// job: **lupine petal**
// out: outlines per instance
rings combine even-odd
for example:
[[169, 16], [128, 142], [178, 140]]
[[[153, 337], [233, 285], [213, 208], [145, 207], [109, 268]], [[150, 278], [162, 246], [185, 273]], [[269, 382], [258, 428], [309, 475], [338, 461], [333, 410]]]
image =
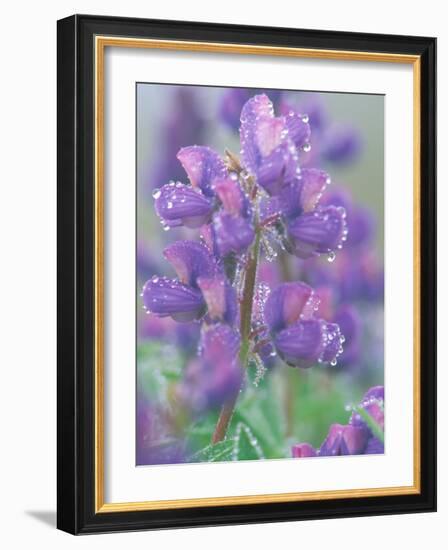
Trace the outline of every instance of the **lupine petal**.
[[368, 440], [366, 448], [364, 452], [366, 454], [384, 454], [384, 443], [377, 438], [376, 437], [372, 437]]
[[171, 316], [174, 319], [181, 322], [187, 322], [201, 317], [205, 311], [205, 303], [200, 291], [195, 289], [176, 280], [172, 280], [162, 277], [155, 276], [144, 284], [142, 295], [144, 306], [147, 311], [161, 317]]
[[261, 156], [256, 143], [256, 130], [260, 119], [273, 118], [274, 115], [272, 103], [265, 94], [255, 96], [245, 103], [241, 112], [240, 140], [241, 144], [241, 155], [243, 163], [247, 171], [255, 177], [260, 163]]
[[286, 218], [292, 219], [296, 218], [305, 212], [309, 212], [315, 209], [325, 189], [330, 182], [330, 178], [326, 172], [316, 169], [302, 169], [300, 173], [288, 184], [283, 186], [280, 192], [279, 197], [280, 207], [283, 214]]
[[258, 183], [271, 195], [275, 195], [279, 193], [283, 187], [285, 185], [292, 181], [299, 171], [297, 150], [289, 141], [284, 141], [273, 151], [267, 157], [261, 157], [256, 176]]
[[254, 240], [255, 234], [253, 227], [249, 220], [239, 216], [233, 216], [224, 212], [216, 214], [213, 218], [213, 230], [216, 247], [221, 258], [232, 252], [238, 254], [246, 250]]
[[289, 111], [285, 118], [286, 123], [286, 127], [288, 131], [288, 135], [296, 147], [301, 148], [305, 146], [309, 143], [311, 135], [311, 130], [310, 126], [308, 122], [308, 117], [293, 111]]
[[227, 213], [234, 215], [243, 215], [245, 208], [245, 198], [237, 182], [234, 179], [230, 178], [216, 180], [214, 186], [215, 191], [221, 201], [223, 206]]
[[307, 98], [301, 101], [296, 110], [307, 115], [311, 129], [312, 135], [313, 135], [317, 132], [321, 132], [327, 126], [328, 116], [324, 101], [322, 99], [318, 94], [307, 95]]
[[215, 321], [217, 320], [224, 321], [230, 324], [234, 323], [237, 317], [238, 312], [236, 292], [234, 288], [227, 281], [224, 276], [219, 275], [213, 278], [199, 278], [198, 283], [207, 305], [208, 313], [211, 319]]
[[340, 188], [336, 188], [330, 192], [326, 192], [321, 202], [324, 205], [342, 206], [345, 210], [347, 215], [347, 221], [348, 235], [346, 245], [348, 247], [354, 247], [366, 244], [372, 239], [375, 227], [375, 222], [371, 211], [368, 209], [355, 204], [349, 192], [345, 189]]
[[351, 304], [347, 304], [340, 307], [336, 312], [333, 318], [333, 320], [339, 327], [345, 339], [344, 347], [344, 351], [339, 360], [341, 364], [346, 365], [355, 363], [358, 361], [360, 354], [360, 345], [362, 320], [356, 310]]
[[159, 191], [155, 193], [155, 206], [157, 214], [163, 219], [168, 226], [176, 226], [183, 225], [190, 228], [196, 228], [206, 223], [211, 214], [213, 206], [211, 200], [207, 198], [199, 191], [194, 190], [191, 186], [187, 186], [180, 183], [171, 183], [162, 187]]
[[320, 320], [305, 320], [298, 322], [294, 325], [279, 332], [274, 338], [274, 344], [279, 354], [285, 362], [292, 366], [297, 366], [301, 368], [308, 368], [317, 363], [322, 351], [322, 329]]
[[320, 357], [320, 360], [325, 363], [330, 363], [334, 362], [343, 351], [342, 345], [345, 338], [341, 334], [339, 326], [335, 323], [324, 323], [324, 330], [323, 334], [324, 338], [324, 348], [322, 353]]
[[197, 277], [212, 277], [218, 270], [215, 260], [207, 247], [199, 242], [185, 240], [187, 241], [177, 241], [165, 248], [163, 253], [166, 259], [171, 263], [175, 270], [180, 281], [197, 288]]
[[283, 186], [278, 196], [270, 200], [277, 199], [278, 204], [278, 208], [282, 215], [287, 219], [293, 219], [299, 216], [303, 213], [301, 200], [302, 182], [300, 175], [299, 175], [286, 185]]
[[284, 118], [266, 117], [258, 120], [255, 129], [255, 141], [261, 157], [268, 157], [271, 153], [277, 149], [279, 145], [283, 142], [286, 134], [286, 126]]
[[301, 194], [300, 199], [303, 212], [309, 212], [315, 209], [325, 189], [331, 182], [329, 175], [325, 171], [312, 168], [302, 170], [299, 177], [302, 181]]
[[292, 446], [292, 457], [295, 458], [304, 458], [313, 457], [317, 456], [317, 453], [315, 449], [310, 444], [306, 443], [300, 443]]
[[[363, 408], [370, 416], [375, 423], [384, 431], [384, 386], [374, 386], [367, 391], [362, 400], [359, 406]], [[354, 411], [350, 419], [350, 424], [363, 427], [367, 429], [371, 434], [371, 431], [368, 425], [359, 413]]]
[[189, 177], [191, 184], [202, 191], [205, 196], [213, 196], [213, 181], [218, 178], [225, 178], [227, 171], [224, 162], [218, 154], [210, 148], [205, 146], [192, 146], [183, 148], [178, 152], [177, 157], [182, 164]]
[[368, 440], [368, 432], [363, 428], [350, 425], [333, 424], [330, 428], [327, 437], [322, 445], [320, 449], [320, 456], [329, 456], [348, 455], [363, 454]]
[[270, 293], [264, 308], [264, 316], [271, 332], [275, 333], [283, 329], [301, 319], [306, 319], [312, 316], [318, 303], [315, 298], [313, 289], [304, 283], [300, 282], [290, 282], [281, 284]]
[[321, 319], [309, 319], [302, 320], [276, 334], [273, 339], [276, 349], [283, 360], [291, 366], [297, 366], [301, 368], [309, 368], [318, 362], [334, 364], [341, 352], [342, 338], [337, 325], [325, 322]]
[[329, 206], [302, 215], [288, 223], [288, 230], [292, 247], [292, 252], [299, 257], [304, 258], [308, 258], [314, 255], [319, 254], [330, 253], [341, 247], [346, 237], [347, 231], [345, 218], [346, 216], [344, 208]]

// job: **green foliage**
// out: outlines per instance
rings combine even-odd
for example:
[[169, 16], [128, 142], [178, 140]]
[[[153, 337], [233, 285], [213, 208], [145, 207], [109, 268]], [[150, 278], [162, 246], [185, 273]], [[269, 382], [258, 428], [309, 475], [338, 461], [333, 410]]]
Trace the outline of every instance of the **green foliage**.
[[225, 440], [215, 444], [210, 444], [201, 449], [190, 456], [189, 462], [211, 462], [226, 461], [249, 460], [256, 460], [265, 458], [261, 445], [250, 429], [246, 424], [239, 422], [236, 427], [232, 435], [228, 436]]
[[202, 449], [190, 456], [189, 462], [207, 462], [228, 461], [232, 460], [234, 447], [235, 442], [233, 438], [229, 438], [213, 445], [212, 444], [208, 445]]
[[150, 342], [138, 346], [137, 351], [137, 388], [154, 402], [158, 402], [162, 404], [168, 404], [170, 400], [169, 390], [181, 377], [184, 360], [181, 354], [172, 347], [159, 342]]

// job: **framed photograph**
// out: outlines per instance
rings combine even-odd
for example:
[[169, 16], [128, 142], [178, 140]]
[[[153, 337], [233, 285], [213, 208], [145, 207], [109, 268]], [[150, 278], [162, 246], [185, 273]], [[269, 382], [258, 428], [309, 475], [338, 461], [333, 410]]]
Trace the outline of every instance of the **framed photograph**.
[[58, 22], [58, 527], [72, 534], [432, 511], [436, 509], [436, 314], [435, 39], [76, 15]]

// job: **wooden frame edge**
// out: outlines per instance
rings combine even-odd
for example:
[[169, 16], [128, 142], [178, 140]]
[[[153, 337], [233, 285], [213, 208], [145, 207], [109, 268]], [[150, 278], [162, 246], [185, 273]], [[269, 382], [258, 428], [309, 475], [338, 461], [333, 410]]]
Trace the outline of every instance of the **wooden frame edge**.
[[[278, 503], [401, 495], [415, 495], [421, 493], [421, 416], [420, 383], [421, 370], [420, 349], [421, 345], [420, 322], [421, 318], [420, 265], [421, 219], [420, 215], [421, 157], [421, 57], [417, 55], [315, 49], [311, 48], [280, 47], [188, 41], [127, 38], [96, 35], [94, 41], [95, 77], [95, 287], [95, 475], [95, 491], [94, 513], [100, 513], [159, 510], [249, 504]], [[104, 343], [103, 335], [104, 279], [104, 196], [104, 141], [103, 137], [104, 129], [104, 51], [106, 47], [149, 48], [168, 50], [199, 51], [215, 53], [227, 53], [283, 56], [328, 59], [413, 64], [413, 134], [414, 258], [414, 281], [413, 285], [414, 305], [414, 363], [413, 367], [414, 381], [414, 415], [413, 422], [414, 482], [412, 486], [311, 492], [303, 493], [287, 493], [154, 501], [106, 503], [104, 499]]]

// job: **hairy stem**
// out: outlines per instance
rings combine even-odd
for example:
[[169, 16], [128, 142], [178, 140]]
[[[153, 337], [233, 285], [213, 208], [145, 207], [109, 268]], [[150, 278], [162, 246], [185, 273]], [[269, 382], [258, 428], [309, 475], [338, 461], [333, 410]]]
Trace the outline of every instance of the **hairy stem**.
[[[250, 252], [248, 264], [246, 269], [241, 310], [240, 329], [241, 337], [240, 360], [243, 369], [247, 368], [250, 345], [250, 339], [253, 301], [255, 290], [257, 275], [258, 260], [260, 251], [261, 229], [257, 228], [255, 239]], [[212, 438], [212, 444], [220, 442], [225, 438], [235, 407], [238, 397], [239, 391], [223, 404]]]

